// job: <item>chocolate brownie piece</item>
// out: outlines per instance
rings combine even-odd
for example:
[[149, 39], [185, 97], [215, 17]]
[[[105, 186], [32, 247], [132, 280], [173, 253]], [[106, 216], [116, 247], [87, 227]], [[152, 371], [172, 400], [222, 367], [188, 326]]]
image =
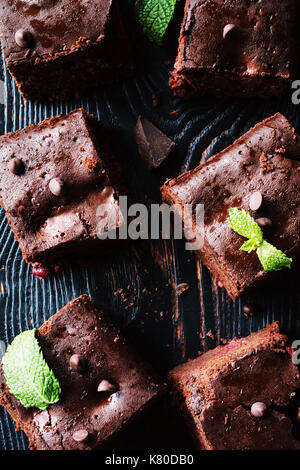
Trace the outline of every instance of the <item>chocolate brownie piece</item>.
[[[1, 203], [5, 210], [8, 221], [20, 246], [25, 260], [35, 266], [51, 266], [71, 260], [85, 258], [89, 254], [94, 256], [110, 246], [116, 246], [117, 240], [102, 240], [98, 238], [107, 232], [117, 230], [122, 225], [124, 220], [118, 202], [119, 192], [122, 185], [119, 168], [113, 162], [106, 131], [95, 118], [79, 108], [66, 116], [59, 116], [47, 119], [36, 126], [32, 125], [19, 131], [0, 137], [0, 193]], [[100, 205], [108, 210], [98, 215], [97, 209]], [[108, 211], [111, 218], [105, 217]]]
[[290, 355], [287, 351], [288, 341], [287, 337], [281, 334], [277, 322], [266, 328], [245, 338], [232, 340], [225, 346], [220, 346], [191, 361], [179, 366], [170, 372], [169, 376], [172, 396], [183, 412], [190, 426], [198, 446], [208, 450], [263, 450], [300, 449], [300, 441], [296, 440], [297, 430], [297, 414], [299, 403], [300, 376], [297, 368], [293, 363]]
[[83, 295], [68, 304], [52, 317], [38, 330], [37, 337], [45, 359], [59, 381], [62, 391], [59, 402], [49, 406], [44, 412], [31, 408], [27, 409], [13, 396], [9, 393], [2, 370], [0, 374], [0, 402], [8, 411], [17, 424], [28, 436], [31, 449], [42, 450], [56, 450], [95, 449], [107, 444], [123, 430], [125, 425], [137, 417], [156, 402], [164, 392], [164, 384], [132, 349], [111, 324], [104, 314], [87, 295]]
[[[244, 209], [256, 219], [263, 217], [271, 220], [272, 228], [264, 232], [264, 238], [293, 259], [292, 270], [296, 270], [296, 266], [300, 259], [300, 243], [299, 239], [300, 223], [300, 159], [300, 139], [284, 116], [277, 114], [258, 124], [229, 147], [196, 168], [181, 175], [177, 179], [168, 180], [162, 188], [162, 199], [170, 204], [177, 204], [182, 207], [186, 204], [192, 204], [193, 210], [192, 220], [186, 220], [187, 227], [195, 233], [201, 235], [203, 231], [201, 227], [197, 231], [196, 222], [196, 204], [204, 204], [204, 244], [198, 252], [203, 262], [217, 278], [221, 281], [231, 297], [235, 299], [241, 294], [261, 285], [263, 281], [273, 280], [280, 276], [280, 272], [267, 272], [263, 270], [255, 251], [249, 254], [239, 249], [245, 240], [228, 226], [229, 208], [236, 207]], [[262, 205], [257, 211], [251, 210], [252, 195], [258, 192], [262, 197]]]
[[64, 99], [74, 94], [79, 95], [88, 88], [96, 86], [100, 84], [119, 80], [132, 74], [134, 67], [129, 42], [121, 21], [117, 0], [76, 1], [72, 0], [44, 0], [8, 2], [4, 0], [0, 0], [0, 30], [4, 53], [9, 71], [13, 75], [22, 94], [25, 99], [39, 101], [58, 99]]
[[202, 94], [208, 91], [221, 96], [230, 96], [235, 95], [248, 97], [255, 96], [266, 97], [280, 94], [290, 87], [292, 78], [297, 68], [298, 59], [298, 39], [297, 31], [300, 25], [300, 8], [298, 0], [260, 0], [259, 2], [251, 0], [186, 0], [185, 12], [180, 34], [178, 54], [173, 72], [170, 81], [170, 85], [176, 95], [189, 97], [194, 94]]

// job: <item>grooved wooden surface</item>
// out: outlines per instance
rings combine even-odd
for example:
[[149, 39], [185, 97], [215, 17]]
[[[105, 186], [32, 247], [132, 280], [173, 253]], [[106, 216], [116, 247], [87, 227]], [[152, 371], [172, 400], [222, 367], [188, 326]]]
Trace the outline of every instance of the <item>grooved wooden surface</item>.
[[[104, 308], [129, 339], [162, 375], [175, 365], [219, 344], [221, 340], [245, 335], [262, 328], [272, 320], [279, 320], [281, 327], [295, 338], [300, 338], [300, 306], [299, 273], [290, 286], [260, 293], [256, 297], [232, 302], [194, 255], [186, 251], [184, 241], [139, 241], [130, 245], [125, 253], [100, 261], [86, 268], [74, 267], [42, 281], [31, 275], [31, 268], [23, 261], [2, 209], [0, 215], [0, 339], [7, 344], [23, 330], [39, 326], [67, 302], [83, 293], [88, 293]], [[122, 84], [111, 86], [92, 92], [82, 100], [38, 105], [23, 102], [12, 79], [6, 70], [2, 59], [0, 75], [5, 82], [5, 104], [0, 106], [0, 134], [19, 129], [60, 113], [65, 113], [80, 106], [97, 116], [110, 131], [115, 152], [122, 165], [130, 190], [138, 201], [151, 200], [160, 202], [160, 187], [166, 178], [176, 176], [179, 172], [195, 167], [202, 157], [206, 159], [225, 148], [257, 122], [278, 111], [286, 115], [300, 132], [300, 107], [293, 106], [290, 96], [267, 101], [220, 100], [205, 98], [198, 101], [184, 102], [174, 99], [168, 89], [168, 69], [165, 63], [170, 58], [169, 43], [177, 40], [173, 35], [164, 50], [139, 40], [139, 65], [136, 77]], [[139, 114], [143, 114], [177, 143], [177, 148], [159, 171], [154, 174], [148, 171], [138, 155], [133, 134], [134, 125]], [[14, 424], [2, 408], [0, 414], [0, 449], [27, 449], [27, 441], [22, 432], [16, 432]], [[242, 314], [242, 306], [250, 300], [256, 305], [256, 315], [249, 319]], [[174, 288], [182, 282], [190, 284], [190, 289], [179, 297]], [[152, 104], [152, 94], [160, 91], [162, 96], [162, 105], [154, 108]], [[123, 299], [118, 290], [123, 288], [127, 295]]]

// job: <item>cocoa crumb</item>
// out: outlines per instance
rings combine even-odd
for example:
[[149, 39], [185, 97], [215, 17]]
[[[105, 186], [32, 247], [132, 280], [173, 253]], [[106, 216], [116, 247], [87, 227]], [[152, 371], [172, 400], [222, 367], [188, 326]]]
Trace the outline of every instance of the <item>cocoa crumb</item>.
[[132, 293], [130, 293], [130, 286], [128, 286], [127, 290], [125, 290], [122, 288], [117, 289], [114, 293], [114, 296], [120, 296], [121, 298], [122, 303], [125, 304], [124, 308], [127, 309], [135, 305], [136, 299], [136, 295]]
[[281, 148], [275, 149], [275, 153], [277, 153], [284, 154], [286, 151], [286, 149], [282, 147]]
[[210, 330], [206, 333], [206, 337], [207, 337], [214, 341], [215, 339], [215, 338], [211, 330]]
[[93, 172], [98, 165], [98, 162], [95, 160], [91, 158], [87, 158], [87, 157], [80, 162], [87, 168], [89, 172]]
[[161, 94], [160, 92], [157, 92], [152, 94], [152, 103], [153, 107], [159, 107], [161, 104], [162, 99]]
[[176, 295], [180, 296], [185, 292], [190, 289], [190, 285], [187, 283], [182, 283], [176, 286]]

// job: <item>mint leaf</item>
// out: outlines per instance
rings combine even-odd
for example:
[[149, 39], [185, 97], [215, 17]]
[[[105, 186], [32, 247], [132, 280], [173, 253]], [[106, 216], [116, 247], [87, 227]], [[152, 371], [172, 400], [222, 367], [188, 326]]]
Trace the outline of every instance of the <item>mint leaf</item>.
[[263, 233], [260, 227], [251, 216], [247, 213], [243, 209], [241, 210], [237, 208], [232, 208], [228, 210], [230, 215], [229, 220], [229, 224], [232, 229], [237, 233], [242, 236], [249, 239], [253, 239], [257, 241], [258, 245], [263, 239]]
[[241, 246], [240, 250], [245, 251], [246, 251], [249, 253], [255, 250], [260, 246], [261, 242], [258, 242], [257, 239], [253, 239], [253, 238], [249, 240], [248, 240]]
[[144, 32], [150, 40], [155, 42], [161, 44], [166, 31], [170, 21], [173, 16], [177, 0], [138, 0], [137, 6], [138, 14], [138, 18]]
[[3, 370], [7, 385], [11, 394], [15, 396], [22, 404], [25, 408], [34, 407], [44, 410], [51, 404], [58, 402], [61, 391], [60, 385], [44, 359], [43, 355], [35, 335], [36, 330], [34, 329], [22, 333], [16, 337], [8, 348], [3, 358]]
[[291, 268], [292, 259], [287, 257], [281, 250], [279, 250], [271, 244], [265, 241], [261, 245], [257, 250], [257, 254], [262, 265], [265, 271], [277, 271], [282, 269], [286, 267]]
[[240, 250], [245, 251], [249, 253], [256, 250], [260, 261], [265, 271], [277, 271], [286, 267], [291, 268], [292, 259], [287, 257], [283, 252], [264, 240], [263, 237], [263, 233], [260, 227], [250, 215], [245, 210], [236, 208], [231, 208], [229, 211], [229, 219], [228, 219], [230, 227], [238, 234], [249, 239], [241, 246]]

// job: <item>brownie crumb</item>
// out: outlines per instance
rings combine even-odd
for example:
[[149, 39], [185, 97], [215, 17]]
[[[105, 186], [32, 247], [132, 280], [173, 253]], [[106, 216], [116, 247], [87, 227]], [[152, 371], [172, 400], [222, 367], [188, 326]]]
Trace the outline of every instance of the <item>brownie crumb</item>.
[[136, 295], [130, 292], [130, 285], [126, 290], [122, 288], [117, 289], [114, 293], [114, 296], [120, 296], [122, 303], [125, 304], [125, 309], [127, 309], [134, 306], [136, 302]]
[[215, 339], [215, 338], [211, 330], [210, 330], [206, 333], [206, 337], [207, 337], [214, 341]]
[[187, 283], [182, 283], [176, 286], [176, 295], [181, 296], [182, 294], [190, 289], [190, 285]]
[[153, 107], [158, 107], [160, 106], [162, 101], [162, 97], [160, 92], [157, 92], [152, 94], [152, 103]]

